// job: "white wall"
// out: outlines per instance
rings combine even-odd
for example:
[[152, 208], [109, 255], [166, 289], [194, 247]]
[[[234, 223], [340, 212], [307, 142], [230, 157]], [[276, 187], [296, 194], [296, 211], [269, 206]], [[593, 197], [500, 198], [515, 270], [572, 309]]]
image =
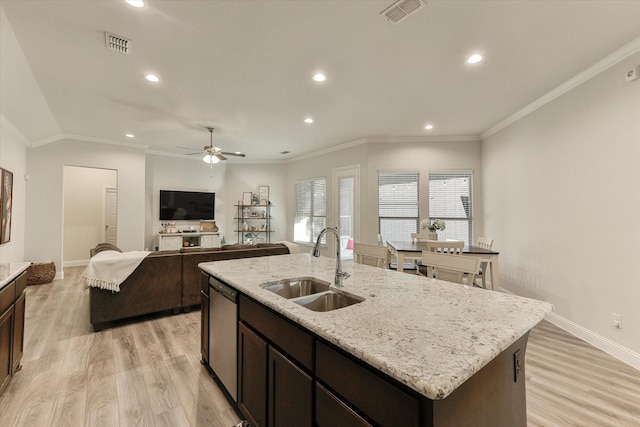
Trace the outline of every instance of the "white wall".
[[[640, 81], [629, 83], [624, 78], [627, 69], [640, 63], [640, 54], [636, 54], [601, 73], [496, 134], [483, 141], [483, 161], [486, 235], [493, 237], [500, 252], [501, 286], [515, 293], [548, 301], [555, 305], [555, 313], [589, 334], [593, 333], [635, 352], [640, 352], [640, 262], [640, 184]], [[621, 313], [623, 328], [617, 329], [612, 326], [612, 312]]]
[[[377, 243], [378, 225], [378, 170], [417, 170], [420, 174], [420, 217], [428, 217], [428, 175], [430, 169], [470, 169], [474, 171], [474, 193], [473, 210], [476, 235], [482, 231], [481, 156], [480, 142], [476, 141], [440, 141], [424, 138], [388, 138], [374, 142], [369, 142], [318, 156], [293, 162], [289, 165], [288, 186], [289, 195], [288, 204], [289, 216], [293, 219], [293, 185], [296, 180], [323, 176], [327, 177], [327, 226], [334, 226], [335, 220], [333, 216], [333, 169], [353, 165], [361, 165], [361, 188], [360, 197], [361, 227], [361, 242], [373, 244]], [[333, 252], [333, 245], [329, 245], [323, 253], [330, 256]], [[291, 222], [288, 239], [293, 240], [293, 224]]]
[[145, 153], [143, 149], [73, 140], [67, 139], [27, 150], [27, 171], [31, 178], [27, 184], [25, 257], [30, 260], [49, 259], [54, 260], [59, 276], [62, 271], [63, 249], [63, 173], [65, 165], [81, 166], [116, 170], [118, 174], [118, 230], [117, 237], [118, 245], [123, 251], [144, 249], [144, 230], [145, 206], [144, 202], [145, 164]]
[[117, 172], [113, 170], [70, 166], [65, 166], [63, 180], [63, 207], [64, 213], [63, 218], [63, 261], [65, 265], [82, 265], [87, 263], [90, 256], [89, 251], [99, 243], [103, 241], [104, 233], [103, 227], [104, 219], [104, 203], [105, 187], [117, 188]]
[[0, 114], [0, 167], [8, 170], [13, 173], [12, 211], [11, 230], [11, 238], [10, 242], [0, 245], [0, 263], [18, 262], [25, 261], [24, 237], [25, 235], [25, 203], [26, 191], [25, 178], [27, 159], [27, 149], [22, 137], [12, 124], [2, 116]]
[[[219, 233], [224, 236], [227, 243], [234, 243], [238, 240], [234, 220], [236, 210], [234, 206], [242, 197], [242, 193], [248, 191], [257, 193], [259, 185], [268, 185], [270, 189], [270, 198], [274, 206], [272, 212], [273, 220], [272, 227], [275, 232], [271, 236], [271, 242], [285, 239], [286, 233], [285, 187], [286, 179], [286, 167], [281, 164], [242, 164], [223, 161], [210, 168], [200, 158], [188, 159], [149, 154], [146, 163], [146, 189], [145, 204], [146, 208], [145, 227], [145, 246], [153, 250], [157, 245], [157, 234], [161, 229], [159, 217], [159, 189], [216, 192], [215, 211], [216, 224], [219, 228]], [[198, 225], [200, 221], [176, 221], [177, 228], [187, 228], [191, 225]]]

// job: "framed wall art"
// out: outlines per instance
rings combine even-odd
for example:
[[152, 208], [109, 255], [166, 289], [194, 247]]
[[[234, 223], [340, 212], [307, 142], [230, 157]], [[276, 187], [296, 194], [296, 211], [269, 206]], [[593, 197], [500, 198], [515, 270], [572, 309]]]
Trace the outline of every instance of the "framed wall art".
[[259, 198], [259, 204], [262, 205], [268, 205], [269, 203], [269, 186], [259, 186], [259, 192], [258, 190]]
[[5, 169], [1, 169], [0, 208], [1, 206], [0, 217], [0, 245], [9, 242], [11, 237], [12, 198], [13, 173]]

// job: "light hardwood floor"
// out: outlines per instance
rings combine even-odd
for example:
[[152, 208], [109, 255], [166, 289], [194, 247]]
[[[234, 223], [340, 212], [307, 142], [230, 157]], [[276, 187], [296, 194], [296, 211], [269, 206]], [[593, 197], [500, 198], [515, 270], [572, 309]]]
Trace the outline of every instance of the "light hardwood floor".
[[[46, 285], [28, 287], [23, 367], [0, 400], [0, 426], [70, 426], [201, 426], [230, 427], [240, 420], [199, 361], [200, 318], [198, 311], [174, 316], [159, 317], [94, 333], [89, 323], [88, 294], [79, 280], [82, 268], [65, 268], [65, 279]], [[547, 322], [543, 322], [531, 332], [527, 354], [527, 384], [529, 426], [640, 426], [640, 373]]]

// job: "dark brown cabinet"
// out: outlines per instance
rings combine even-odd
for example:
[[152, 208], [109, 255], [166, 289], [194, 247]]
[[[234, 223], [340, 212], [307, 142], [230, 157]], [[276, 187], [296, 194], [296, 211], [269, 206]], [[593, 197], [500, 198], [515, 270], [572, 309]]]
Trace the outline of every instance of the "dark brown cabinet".
[[0, 291], [0, 395], [4, 392], [8, 386], [12, 376], [20, 369], [20, 365], [23, 353], [24, 331], [27, 275], [24, 271], [17, 278], [6, 285]]
[[316, 388], [315, 408], [316, 412], [316, 427], [373, 427], [370, 423], [365, 420], [339, 398], [322, 386], [321, 384], [317, 383]]
[[238, 407], [254, 427], [313, 427], [313, 379], [306, 371], [305, 365], [298, 358], [305, 360], [308, 365], [312, 366], [313, 346], [314, 340], [312, 336], [269, 310], [242, 296], [240, 302], [239, 347], [238, 359], [239, 375]]
[[204, 274], [201, 274], [201, 288], [200, 292], [201, 296], [201, 348], [202, 362], [205, 366], [209, 366], [209, 331], [210, 323], [209, 319], [210, 313], [210, 300], [208, 276]]
[[269, 346], [269, 361], [268, 372], [269, 376], [268, 387], [268, 402], [269, 426], [311, 427], [313, 423], [311, 402], [313, 398], [313, 379], [299, 368], [290, 360], [273, 348]]
[[250, 422], [252, 426], [261, 427], [267, 427], [267, 377], [268, 343], [241, 322], [238, 328], [239, 339], [238, 346], [238, 363], [239, 367], [238, 394], [238, 406], [242, 412]]

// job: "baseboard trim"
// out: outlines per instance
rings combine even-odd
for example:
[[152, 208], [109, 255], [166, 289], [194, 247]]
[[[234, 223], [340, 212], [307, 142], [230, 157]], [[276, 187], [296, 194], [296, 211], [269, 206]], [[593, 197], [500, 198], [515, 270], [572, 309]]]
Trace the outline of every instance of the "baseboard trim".
[[597, 348], [627, 364], [640, 371], [640, 354], [633, 351], [611, 340], [585, 328], [555, 313], [551, 313], [545, 317], [551, 323], [560, 328], [585, 341]]
[[[637, 353], [617, 343], [557, 314], [553, 312], [547, 315], [545, 319], [554, 325], [579, 338], [619, 360], [635, 369], [640, 370], [640, 354]], [[518, 295], [504, 288], [500, 288], [499, 291], [513, 295]]]
[[89, 259], [85, 259], [87, 260], [81, 260], [67, 261], [63, 262], [63, 267], [70, 267], [87, 266], [89, 262]]

